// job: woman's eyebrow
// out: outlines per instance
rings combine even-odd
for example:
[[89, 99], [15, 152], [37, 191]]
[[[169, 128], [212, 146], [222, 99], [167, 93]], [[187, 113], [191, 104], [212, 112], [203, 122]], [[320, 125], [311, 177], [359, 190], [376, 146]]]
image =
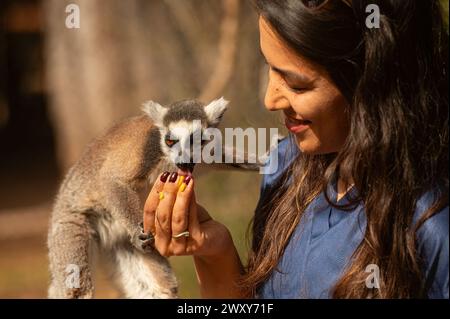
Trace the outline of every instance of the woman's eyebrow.
[[282, 76], [282, 77], [291, 82], [298, 82], [309, 83], [313, 82], [309, 77], [303, 74], [298, 73], [287, 70], [284, 70], [273, 66], [269, 64], [269, 65], [272, 69], [273, 70]]
[[314, 81], [307, 76], [306, 75], [287, 70], [281, 69], [270, 64], [267, 60], [261, 49], [260, 48], [260, 53], [263, 58], [265, 61], [270, 67], [273, 70], [279, 74], [284, 78], [290, 81], [295, 82], [299, 82], [310, 83]]

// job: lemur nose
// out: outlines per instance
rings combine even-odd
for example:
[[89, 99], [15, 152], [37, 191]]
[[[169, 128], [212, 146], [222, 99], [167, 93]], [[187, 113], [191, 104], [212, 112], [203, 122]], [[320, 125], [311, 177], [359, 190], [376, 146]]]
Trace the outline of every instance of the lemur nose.
[[183, 171], [192, 173], [194, 169], [195, 165], [195, 163], [179, 163], [181, 164], [177, 164], [176, 166]]

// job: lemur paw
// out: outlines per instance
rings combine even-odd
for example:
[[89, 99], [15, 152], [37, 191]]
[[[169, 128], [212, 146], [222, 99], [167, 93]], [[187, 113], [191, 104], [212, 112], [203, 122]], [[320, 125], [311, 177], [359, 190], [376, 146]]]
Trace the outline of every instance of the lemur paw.
[[145, 233], [143, 228], [143, 224], [142, 221], [139, 225], [137, 230], [134, 235], [132, 240], [135, 247], [139, 250], [144, 253], [150, 253], [154, 252], [154, 237], [152, 233]]

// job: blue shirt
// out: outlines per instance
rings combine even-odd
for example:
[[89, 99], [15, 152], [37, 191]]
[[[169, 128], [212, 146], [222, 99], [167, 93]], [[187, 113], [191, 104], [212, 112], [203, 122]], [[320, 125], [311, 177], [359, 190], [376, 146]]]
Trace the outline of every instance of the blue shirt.
[[[310, 203], [292, 236], [278, 265], [278, 271], [274, 270], [268, 280], [263, 284], [258, 293], [258, 298], [330, 298], [332, 289], [348, 265], [352, 255], [363, 239], [366, 223], [364, 208], [361, 203], [351, 211], [343, 211], [328, 204], [323, 193]], [[449, 210], [448, 206], [424, 223], [418, 230], [417, 245], [419, 254], [424, 260], [424, 272], [429, 298], [449, 298]], [[278, 168], [275, 173], [264, 176], [262, 181], [260, 203], [269, 195], [271, 190], [284, 171], [295, 158], [298, 152], [298, 148], [286, 138], [279, 143], [278, 148], [270, 155], [267, 165], [278, 153]], [[433, 203], [434, 199], [431, 192], [421, 197], [417, 204], [414, 220], [418, 220], [425, 211]], [[352, 188], [346, 195], [336, 203], [343, 204], [357, 192]], [[331, 199], [336, 200], [336, 185], [329, 185], [328, 192]]]

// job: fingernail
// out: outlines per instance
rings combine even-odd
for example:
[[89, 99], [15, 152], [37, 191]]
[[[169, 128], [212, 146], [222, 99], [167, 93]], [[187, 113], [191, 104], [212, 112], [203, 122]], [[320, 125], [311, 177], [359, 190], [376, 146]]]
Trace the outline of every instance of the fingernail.
[[192, 176], [190, 175], [186, 177], [184, 181], [184, 184], [188, 185], [191, 180], [192, 180]]
[[178, 176], [177, 172], [174, 172], [170, 175], [169, 182], [173, 183], [176, 182]]
[[167, 171], [163, 173], [160, 178], [160, 181], [164, 183], [166, 182], [170, 174], [170, 172], [167, 172]]
[[181, 186], [185, 178], [185, 175], [184, 177], [183, 175], [179, 177], [177, 185], [180, 186]]
[[180, 186], [179, 191], [180, 192], [184, 192], [187, 186], [188, 185], [184, 183]]

